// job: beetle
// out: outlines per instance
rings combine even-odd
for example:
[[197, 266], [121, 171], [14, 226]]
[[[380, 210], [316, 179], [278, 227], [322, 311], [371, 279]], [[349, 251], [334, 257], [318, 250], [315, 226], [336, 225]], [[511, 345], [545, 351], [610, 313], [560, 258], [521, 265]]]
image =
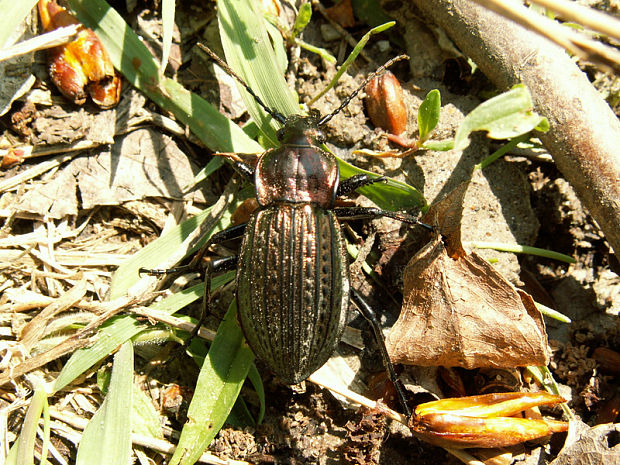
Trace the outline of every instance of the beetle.
[[[286, 117], [266, 106], [244, 81], [208, 49], [202, 48], [228, 72], [240, 82], [266, 112], [283, 125], [276, 135], [281, 146], [268, 150], [260, 155], [255, 168], [236, 160], [235, 167], [241, 174], [254, 181], [256, 196], [259, 206], [246, 224], [231, 227], [212, 236], [189, 265], [169, 270], [140, 270], [156, 274], [198, 269], [205, 274], [205, 293], [203, 315], [208, 313], [211, 274], [236, 268], [236, 294], [239, 322], [248, 344], [259, 358], [286, 384], [296, 384], [304, 380], [324, 364], [334, 351], [341, 338], [348, 317], [350, 297], [371, 324], [386, 366], [406, 414], [410, 414], [401, 385], [387, 354], [381, 329], [370, 307], [357, 292], [350, 287], [348, 264], [339, 219], [362, 219], [386, 216], [411, 224], [423, 224], [410, 214], [363, 207], [335, 207], [336, 199], [362, 186], [385, 181], [386, 177], [373, 177], [363, 174], [341, 181], [337, 161], [334, 155], [320, 147], [326, 141], [321, 127], [346, 106], [369, 81], [401, 57], [389, 61], [376, 71], [333, 112], [323, 117], [314, 109], [307, 115], [293, 115]], [[242, 237], [240, 255], [210, 260], [202, 260], [210, 246], [237, 237]]]

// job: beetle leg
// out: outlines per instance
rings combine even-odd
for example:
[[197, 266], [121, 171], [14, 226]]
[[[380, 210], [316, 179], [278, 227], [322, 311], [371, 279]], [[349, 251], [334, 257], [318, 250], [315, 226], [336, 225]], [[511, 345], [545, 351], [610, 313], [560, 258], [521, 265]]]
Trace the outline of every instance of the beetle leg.
[[379, 323], [374, 312], [370, 306], [356, 290], [351, 289], [351, 298], [355, 303], [363, 317], [368, 321], [373, 330], [376, 341], [380, 350], [384, 365], [390, 378], [394, 385], [400, 402], [407, 417], [411, 417], [411, 412], [407, 404], [404, 387], [401, 382], [396, 373], [393, 365], [389, 357], [385, 343], [385, 339]]
[[213, 155], [224, 157], [228, 159], [232, 162], [233, 166], [237, 172], [244, 176], [248, 181], [254, 181], [254, 173], [255, 169], [253, 165], [246, 162], [245, 160], [251, 159], [253, 157], [255, 161], [252, 163], [255, 163], [262, 154], [256, 153], [251, 154], [247, 153], [243, 154], [239, 153], [229, 152], [220, 152]]
[[189, 336], [185, 341], [184, 346], [188, 347], [193, 339], [198, 333], [200, 328], [204, 323], [207, 317], [210, 313], [211, 293], [211, 278], [213, 273], [233, 270], [237, 267], [238, 257], [239, 256], [234, 255], [226, 257], [213, 259], [207, 259], [204, 271], [205, 275], [204, 280], [204, 291], [200, 317], [196, 325], [192, 330]]
[[246, 227], [245, 223], [228, 228], [213, 235], [205, 244], [188, 264], [168, 269], [155, 269], [139, 268], [139, 274], [143, 273], [151, 275], [161, 275], [194, 272], [204, 272], [206, 268], [204, 261], [204, 256], [211, 245], [218, 244], [231, 239], [237, 238], [242, 236]]
[[372, 184], [382, 182], [384, 182], [388, 179], [384, 176], [372, 177], [367, 174], [357, 174], [341, 182], [340, 183], [337, 190], [336, 196], [339, 197], [346, 195], [358, 188], [366, 186]]
[[421, 222], [415, 216], [401, 212], [395, 212], [372, 207], [345, 207], [343, 208], [335, 208], [334, 211], [339, 220], [372, 219], [382, 217], [387, 217], [398, 220], [405, 223], [419, 225], [432, 231], [434, 227]]
[[235, 161], [234, 160], [233, 165], [236, 171], [239, 173], [249, 181], [253, 182], [254, 180], [254, 173], [255, 169], [251, 166], [243, 162], [239, 161]]
[[221, 243], [241, 236], [245, 233], [246, 223], [228, 228], [213, 235], [205, 244], [191, 261], [189, 264], [169, 269], [152, 269], [140, 268], [139, 273], [147, 273], [153, 275], [158, 275], [179, 273], [196, 272], [204, 273], [205, 290], [203, 297], [203, 303], [198, 324], [193, 329], [185, 343], [185, 347], [189, 345], [198, 332], [200, 327], [204, 322], [210, 310], [210, 299], [211, 275], [218, 272], [236, 269], [238, 256], [233, 256], [213, 259], [204, 257], [211, 245]]

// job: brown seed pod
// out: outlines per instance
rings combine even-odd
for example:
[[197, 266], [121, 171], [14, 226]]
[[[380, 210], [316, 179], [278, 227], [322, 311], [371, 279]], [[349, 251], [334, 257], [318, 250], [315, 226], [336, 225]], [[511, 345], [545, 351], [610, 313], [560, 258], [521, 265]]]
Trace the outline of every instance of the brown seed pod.
[[[96, 104], [105, 109], [115, 106], [119, 102], [121, 87], [121, 78], [115, 70], [107, 53], [95, 33], [90, 29], [83, 27], [78, 31], [76, 38], [70, 43], [52, 48], [48, 52], [49, 71], [52, 80], [63, 95], [80, 106], [85, 102], [88, 94]], [[47, 32], [61, 27], [79, 23], [77, 19], [54, 1], [40, 0], [38, 6], [43, 27]]]
[[398, 80], [390, 71], [386, 71], [385, 73], [371, 80], [366, 86], [365, 91], [367, 95], [366, 99], [366, 103], [369, 116], [375, 127], [379, 127], [394, 135], [400, 135], [407, 129], [407, 110], [404, 101], [402, 88]]

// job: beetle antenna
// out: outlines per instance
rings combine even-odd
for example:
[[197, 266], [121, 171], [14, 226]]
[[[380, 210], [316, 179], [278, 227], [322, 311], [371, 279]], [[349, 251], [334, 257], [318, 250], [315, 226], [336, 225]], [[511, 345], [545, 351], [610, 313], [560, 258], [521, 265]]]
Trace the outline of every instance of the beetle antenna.
[[284, 124], [286, 119], [282, 114], [268, 107], [240, 76], [231, 69], [224, 61], [205, 45], [201, 43], [197, 43], [197, 46], [208, 55], [228, 74], [237, 80], [265, 111], [277, 121], [282, 124]]
[[383, 65], [378, 68], [366, 78], [362, 84], [342, 102], [340, 106], [336, 110], [320, 119], [318, 123], [319, 127], [324, 125], [347, 106], [353, 98], [355, 98], [362, 89], [376, 76], [381, 74], [387, 70], [392, 65], [397, 62], [405, 59], [409, 59], [409, 56], [403, 54], [395, 57], [389, 60]]

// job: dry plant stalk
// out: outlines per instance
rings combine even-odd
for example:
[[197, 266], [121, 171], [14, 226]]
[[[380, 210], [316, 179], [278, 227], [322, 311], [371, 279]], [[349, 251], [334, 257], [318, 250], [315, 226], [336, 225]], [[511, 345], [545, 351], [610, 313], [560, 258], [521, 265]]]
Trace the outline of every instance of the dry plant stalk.
[[446, 198], [431, 208], [423, 220], [436, 226], [436, 234], [432, 241], [413, 257], [405, 269], [403, 307], [398, 320], [390, 332], [386, 342], [389, 354], [393, 361], [412, 365], [474, 368], [481, 367], [499, 367], [503, 368], [532, 365], [546, 365], [550, 357], [543, 318], [529, 295], [516, 289], [486, 261], [473, 252], [468, 254], [463, 248], [460, 237], [461, 205], [468, 184], [462, 184]]

